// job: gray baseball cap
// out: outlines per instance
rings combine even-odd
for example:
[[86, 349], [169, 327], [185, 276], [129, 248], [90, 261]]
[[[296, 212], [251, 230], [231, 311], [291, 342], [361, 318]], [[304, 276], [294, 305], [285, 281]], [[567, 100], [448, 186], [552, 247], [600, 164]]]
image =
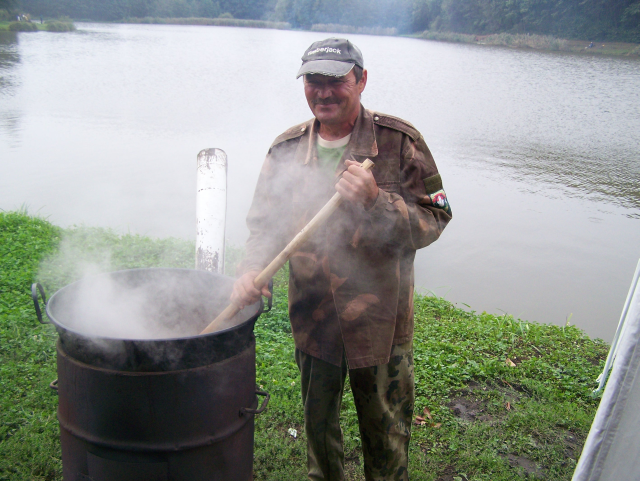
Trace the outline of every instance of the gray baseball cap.
[[296, 78], [308, 74], [320, 74], [330, 76], [341, 77], [345, 75], [352, 69], [355, 64], [364, 69], [362, 53], [356, 46], [346, 39], [338, 38], [330, 38], [321, 41], [315, 42], [307, 49], [302, 57], [302, 65], [297, 74]]

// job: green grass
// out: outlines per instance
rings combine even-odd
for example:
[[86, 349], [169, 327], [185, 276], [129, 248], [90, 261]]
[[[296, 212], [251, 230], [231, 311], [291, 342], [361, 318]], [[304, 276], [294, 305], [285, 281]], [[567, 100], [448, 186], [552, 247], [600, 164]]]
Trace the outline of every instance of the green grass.
[[61, 230], [42, 220], [15, 213], [0, 213], [0, 461], [0, 480], [61, 479], [60, 449], [57, 441], [58, 429], [55, 413], [57, 401], [54, 393], [48, 388], [48, 384], [56, 378], [54, 342], [56, 336], [50, 327], [39, 325], [35, 317], [28, 287], [33, 280], [40, 260], [54, 249], [60, 238]]
[[[608, 345], [599, 340], [591, 340], [575, 327], [542, 325], [503, 316], [467, 312], [440, 298], [418, 296], [416, 300], [415, 366], [416, 378], [416, 414], [426, 418], [424, 424], [414, 426], [411, 448], [411, 479], [420, 481], [451, 480], [517, 481], [531, 479], [527, 471], [551, 480], [569, 480], [599, 401], [589, 394], [604, 363]], [[37, 324], [28, 288], [35, 278], [43, 282], [50, 293], [79, 276], [90, 263], [103, 270], [151, 266], [192, 267], [194, 262], [194, 243], [173, 239], [154, 239], [130, 234], [120, 235], [110, 230], [82, 227], [59, 229], [46, 221], [20, 213], [0, 213], [0, 481], [61, 480], [61, 467], [55, 395], [47, 386], [55, 377], [54, 328]], [[274, 309], [261, 316], [256, 326], [258, 383], [272, 395], [268, 410], [256, 418], [254, 479], [280, 481], [305, 479], [306, 452], [299, 382], [287, 312], [286, 275], [282, 270], [276, 277]], [[348, 387], [343, 404], [343, 424], [347, 464], [347, 480], [364, 480], [355, 407]], [[229, 257], [229, 263], [235, 262], [242, 252], [236, 249]], [[296, 439], [289, 434], [289, 428], [298, 430]], [[432, 419], [423, 414], [426, 407]]]

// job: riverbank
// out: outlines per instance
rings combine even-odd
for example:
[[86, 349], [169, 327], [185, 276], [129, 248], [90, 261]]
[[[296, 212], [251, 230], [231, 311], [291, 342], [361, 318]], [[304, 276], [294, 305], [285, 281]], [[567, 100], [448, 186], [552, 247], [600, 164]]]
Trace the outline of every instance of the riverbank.
[[[557, 481], [570, 479], [599, 401], [589, 394], [603, 365], [608, 346], [600, 340], [592, 340], [574, 326], [543, 325], [503, 316], [467, 312], [441, 298], [417, 296], [416, 301], [414, 352], [416, 384], [416, 415], [411, 446], [411, 478], [420, 481], [518, 481], [537, 477]], [[193, 268], [194, 262], [194, 243], [175, 239], [156, 239], [135, 235], [120, 235], [108, 229], [77, 227], [63, 230], [42, 219], [15, 212], [0, 213], [0, 449], [0, 480], [62, 480], [55, 393], [47, 387], [55, 377], [55, 331], [51, 325], [38, 325], [30, 296], [30, 285], [35, 279], [43, 282], [49, 294], [77, 278], [89, 262], [104, 270], [156, 266]], [[297, 481], [305, 477], [306, 453], [298, 374], [293, 355], [293, 343], [287, 315], [286, 276], [282, 271], [276, 276], [274, 308], [256, 323], [258, 384], [272, 394], [267, 412], [256, 418], [255, 480]], [[342, 414], [348, 480], [363, 480], [357, 420], [352, 396], [347, 386]]]
[[42, 23], [41, 22], [15, 21], [10, 22], [6, 21], [0, 21], [0, 31], [17, 32], [35, 32], [39, 31], [58, 32], [66, 32], [75, 31], [76, 28], [72, 20], [67, 19], [57, 20], [53, 19], [51, 20], [47, 20]]
[[265, 28], [287, 30], [291, 29], [291, 24], [284, 22], [279, 22], [260, 20], [225, 18], [202, 18], [198, 17], [176, 18], [145, 17], [143, 18], [126, 18], [117, 23], [146, 24], [162, 24], [185, 25], [224, 26], [254, 28]]
[[[467, 43], [480, 45], [503, 46], [512, 48], [567, 52], [583, 54], [599, 55], [640, 56], [640, 45], [631, 43], [609, 42], [593, 42], [561, 39], [552, 36], [504, 33], [488, 35], [470, 35], [451, 32], [431, 31], [426, 31], [409, 35], [409, 37], [430, 40], [459, 43]], [[146, 17], [123, 19], [121, 23], [189, 25], [230, 26], [253, 28], [271, 28], [287, 30], [292, 29], [291, 24], [284, 22], [279, 22], [225, 18], [168, 18]], [[398, 28], [370, 27], [357, 27], [349, 25], [335, 24], [313, 24], [309, 31], [342, 34], [357, 34], [387, 36], [398, 36]]]
[[[547, 51], [560, 51], [580, 54], [626, 56], [640, 56], [640, 44], [613, 42], [594, 42], [575, 40], [569, 40], [543, 35], [515, 34], [505, 33], [486, 35], [474, 35], [449, 32], [427, 30], [423, 32], [407, 35], [407, 37], [446, 42], [507, 47], [521, 49], [531, 49]], [[139, 18], [134, 17], [123, 19], [114, 23], [138, 24], [220, 26], [292, 30], [291, 23], [262, 20], [240, 19], [220, 17], [216, 18], [192, 17], [179, 18], [145, 17]], [[338, 24], [313, 24], [309, 31], [339, 34], [357, 34], [387, 36], [398, 36], [398, 28], [370, 27], [360, 27]], [[37, 31], [41, 30], [59, 32], [74, 31], [75, 27], [72, 21], [49, 20], [43, 24], [34, 22], [21, 26], [16, 24], [25, 22], [0, 22], [0, 31]]]
[[427, 30], [421, 33], [412, 36], [420, 39], [494, 46], [503, 46], [513, 48], [568, 52], [580, 54], [601, 55], [636, 56], [640, 56], [640, 45], [631, 43], [609, 42], [593, 42], [561, 39], [550, 36], [521, 34], [514, 34], [504, 33], [488, 35], [472, 35], [449, 32], [431, 31]]

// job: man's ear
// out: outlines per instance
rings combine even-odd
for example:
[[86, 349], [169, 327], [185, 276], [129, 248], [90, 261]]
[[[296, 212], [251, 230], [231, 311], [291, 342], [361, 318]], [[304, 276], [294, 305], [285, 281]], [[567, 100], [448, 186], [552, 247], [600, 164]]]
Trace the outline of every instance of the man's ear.
[[363, 73], [359, 83], [358, 84], [358, 85], [360, 89], [360, 95], [364, 89], [365, 89], [367, 81], [367, 75], [368, 73], [366, 69], [363, 69]]

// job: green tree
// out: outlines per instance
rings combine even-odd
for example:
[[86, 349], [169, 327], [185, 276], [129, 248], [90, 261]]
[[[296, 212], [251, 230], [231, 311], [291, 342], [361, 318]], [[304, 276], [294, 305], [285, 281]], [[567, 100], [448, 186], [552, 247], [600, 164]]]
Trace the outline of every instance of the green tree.
[[219, 3], [212, 0], [201, 0], [198, 6], [198, 16], [208, 18], [216, 18], [222, 13], [220, 7]]

